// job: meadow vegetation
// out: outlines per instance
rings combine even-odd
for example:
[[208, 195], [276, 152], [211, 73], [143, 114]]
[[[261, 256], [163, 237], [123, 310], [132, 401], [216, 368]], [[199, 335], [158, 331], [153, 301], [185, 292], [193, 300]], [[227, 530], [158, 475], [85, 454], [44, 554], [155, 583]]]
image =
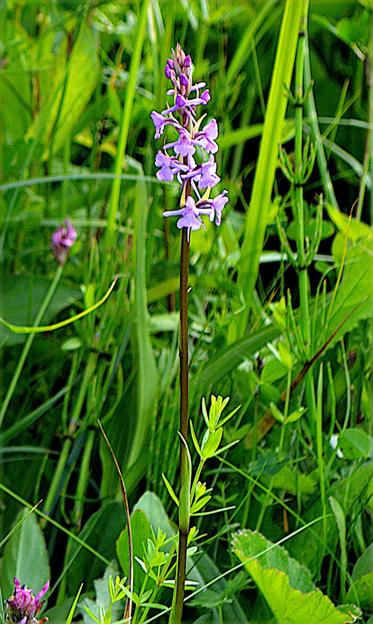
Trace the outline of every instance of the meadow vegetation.
[[[201, 624], [316, 624], [373, 623], [373, 284], [373, 3], [369, 0], [0, 0], [0, 597], [0, 622], [30, 624], [48, 616], [50, 624], [180, 622], [171, 609], [177, 557], [178, 506], [191, 515], [183, 621]], [[154, 158], [164, 139], [155, 140], [151, 112], [167, 109], [165, 63], [178, 42], [192, 58], [195, 81], [206, 81], [212, 98], [202, 111], [219, 123], [217, 171], [228, 197], [219, 227], [205, 219], [206, 228], [191, 232], [189, 267], [189, 436], [183, 464], [187, 479], [180, 494], [179, 431], [179, 285], [180, 233], [173, 219], [164, 219], [161, 213], [179, 209], [180, 194], [177, 182], [157, 179]], [[28, 617], [15, 614], [22, 599], [29, 602]], [[14, 576], [34, 593], [14, 586]]]

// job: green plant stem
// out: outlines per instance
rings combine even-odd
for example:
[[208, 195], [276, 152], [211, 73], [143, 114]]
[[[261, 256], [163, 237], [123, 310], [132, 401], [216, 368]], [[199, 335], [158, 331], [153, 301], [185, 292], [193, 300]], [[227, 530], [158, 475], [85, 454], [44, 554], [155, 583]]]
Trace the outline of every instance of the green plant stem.
[[[273, 482], [274, 480], [272, 476], [269, 483], [265, 500], [261, 507], [255, 529], [260, 532], [261, 526], [263, 522], [266, 511], [272, 500], [273, 496]], [[289, 414], [289, 408], [291, 392], [292, 373], [292, 369], [289, 368], [287, 376], [287, 382], [285, 403], [283, 415], [285, 422]], [[277, 451], [281, 459], [285, 437], [286, 425], [282, 423], [281, 426], [281, 431], [279, 443]]]
[[[180, 432], [186, 443], [187, 442], [189, 425], [188, 418], [188, 395], [189, 391], [188, 384], [188, 292], [189, 260], [190, 248], [188, 238], [188, 229], [183, 227], [181, 237], [180, 278], [180, 349], [179, 353], [180, 359]], [[189, 514], [184, 514], [182, 508], [183, 502], [180, 495], [179, 526], [179, 540], [177, 564], [177, 572], [175, 592], [174, 618], [174, 622], [178, 624], [182, 622], [186, 567], [187, 544], [189, 529], [189, 522], [184, 519]], [[187, 450], [181, 439], [180, 444], [180, 490], [183, 491], [183, 487], [188, 478], [188, 463]]]
[[327, 513], [326, 502], [325, 469], [323, 451], [323, 419], [322, 421], [323, 413], [323, 362], [320, 366], [317, 388], [316, 424], [316, 444], [320, 487], [320, 494], [323, 516], [323, 541], [325, 545], [327, 534], [327, 523], [326, 519]]
[[96, 430], [89, 430], [85, 441], [83, 454], [79, 469], [79, 477], [75, 495], [75, 500], [72, 515], [73, 523], [79, 529], [84, 506], [84, 501], [90, 477], [90, 469], [89, 471], [91, 457], [93, 449]]
[[305, 263], [305, 249], [304, 244], [305, 230], [304, 206], [302, 180], [303, 158], [302, 150], [303, 140], [303, 110], [302, 106], [303, 90], [303, 75], [305, 42], [306, 36], [305, 30], [306, 26], [305, 22], [306, 16], [303, 14], [301, 25], [296, 62], [295, 95], [295, 176], [294, 201], [295, 217], [297, 228], [297, 254], [298, 274], [301, 305], [301, 316], [302, 332], [307, 354], [309, 356], [310, 331], [309, 312], [308, 289], [308, 275]]
[[[4, 419], [10, 402], [13, 396], [17, 384], [22, 372], [26, 360], [29, 353], [35, 337], [35, 334], [29, 334], [26, 340], [12, 378], [0, 411], [0, 429]], [[49, 306], [60, 280], [63, 270], [63, 266], [58, 266], [58, 267], [52, 282], [35, 318], [34, 325], [38, 326], [41, 322]]]
[[147, 14], [150, 0], [144, 0], [139, 4], [141, 11], [138, 20], [138, 25], [135, 40], [135, 47], [132, 56], [122, 115], [114, 172], [116, 177], [113, 181], [108, 214], [108, 223], [106, 233], [106, 245], [109, 249], [113, 247], [116, 224], [116, 218], [119, 205], [121, 182], [120, 175], [122, 172], [124, 159], [129, 131], [137, 81], [139, 73], [139, 68], [146, 29]]
[[[297, 260], [301, 324], [302, 336], [306, 354], [309, 360], [311, 345], [311, 328], [309, 304], [309, 283], [305, 250], [305, 223], [302, 179], [303, 159], [303, 82], [305, 58], [305, 53], [307, 42], [307, 24], [308, 0], [305, 0], [300, 28], [296, 65], [295, 88], [295, 98], [296, 102], [295, 109], [295, 177], [294, 200], [294, 213], [297, 230]], [[313, 422], [316, 422], [317, 413], [315, 393], [312, 371], [308, 371], [305, 381], [307, 403]]]
[[[318, 119], [315, 101], [312, 88], [311, 90], [305, 104], [307, 114], [310, 120], [311, 134], [313, 140], [316, 148], [316, 156], [322, 184], [326, 199], [337, 209], [339, 209], [329, 172], [323, 145], [323, 141], [318, 124]], [[311, 70], [309, 48], [308, 42], [306, 39], [305, 48], [305, 65], [304, 69], [305, 73], [305, 79], [307, 84], [311, 84]]]
[[[368, 49], [367, 68], [368, 100], [368, 126], [363, 167], [363, 171], [360, 184], [358, 202], [356, 212], [356, 218], [360, 221], [364, 202], [366, 186], [369, 170], [372, 176], [373, 170], [373, 134], [372, 130], [373, 116], [373, 7], [370, 12], [369, 39]], [[370, 220], [370, 224], [373, 225], [373, 190], [370, 191], [370, 208], [369, 212]]]

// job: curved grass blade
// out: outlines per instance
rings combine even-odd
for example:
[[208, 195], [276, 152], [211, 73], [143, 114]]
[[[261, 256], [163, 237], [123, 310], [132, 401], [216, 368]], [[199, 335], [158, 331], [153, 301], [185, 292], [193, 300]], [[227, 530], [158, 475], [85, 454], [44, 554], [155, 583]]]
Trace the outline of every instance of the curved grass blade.
[[11, 324], [0, 317], [0, 323], [13, 332], [19, 334], [31, 334], [47, 332], [56, 330], [71, 324], [80, 319], [88, 315], [105, 303], [115, 286], [118, 278], [116, 277], [105, 294], [97, 303], [83, 311], [69, 318], [54, 324], [43, 326], [31, 327], [33, 326], [20, 326]]

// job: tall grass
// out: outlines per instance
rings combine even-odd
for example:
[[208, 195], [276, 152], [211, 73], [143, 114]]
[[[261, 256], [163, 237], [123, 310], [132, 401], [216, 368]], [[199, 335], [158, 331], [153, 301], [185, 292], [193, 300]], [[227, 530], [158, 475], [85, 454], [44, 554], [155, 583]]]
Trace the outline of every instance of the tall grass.
[[[201, 397], [230, 396], [231, 408], [241, 407], [225, 428], [222, 446], [238, 441], [204, 468], [202, 479], [214, 489], [208, 516], [193, 517], [201, 539], [187, 561], [188, 577], [200, 585], [185, 602], [185, 621], [254, 622], [273, 617], [260, 592], [239, 570], [231, 539], [232, 530], [257, 528], [273, 543], [284, 541], [290, 555], [309, 569], [314, 583], [336, 604], [353, 603], [363, 608], [362, 620], [368, 622], [373, 606], [362, 593], [357, 572], [373, 539], [371, 524], [372, 438], [373, 397], [371, 383], [372, 134], [371, 37], [372, 13], [367, 3], [283, 1], [201, 2], [55, 2], [12, 0], [0, 10], [0, 167], [1, 259], [0, 316], [12, 324], [24, 326], [58, 323], [91, 308], [117, 279], [115, 289], [101, 307], [53, 332], [23, 336], [0, 326], [1, 518], [0, 588], [4, 599], [11, 593], [11, 578], [22, 566], [26, 583], [38, 587], [50, 564], [53, 590], [48, 605], [50, 622], [65, 622], [72, 618], [72, 604], [83, 582], [73, 621], [82, 621], [83, 605], [104, 587], [99, 583], [112, 560], [121, 579], [128, 574], [127, 548], [118, 477], [96, 422], [102, 422], [123, 473], [133, 514], [135, 592], [170, 608], [171, 592], [163, 586], [158, 594], [138, 561], [154, 554], [158, 527], [167, 535], [164, 555], [172, 542], [177, 512], [162, 479], [163, 472], [177, 492], [178, 350], [179, 238], [177, 228], [165, 226], [160, 213], [178, 200], [176, 187], [158, 182], [153, 165], [156, 146], [149, 112], [164, 109], [166, 82], [162, 66], [178, 40], [195, 60], [195, 78], [207, 81], [214, 97], [206, 115], [219, 119], [219, 173], [230, 197], [220, 229], [192, 233], [189, 285], [190, 415], [197, 440], [204, 432]], [[65, 269], [57, 271], [49, 247], [52, 230], [68, 215], [79, 233]], [[135, 621], [167, 621], [168, 615], [148, 605], [135, 608]], [[21, 543], [25, 535], [40, 545], [40, 559], [28, 566], [28, 551]], [[42, 501], [32, 514], [39, 522], [23, 522], [20, 513]], [[175, 575], [173, 563], [166, 574]]]

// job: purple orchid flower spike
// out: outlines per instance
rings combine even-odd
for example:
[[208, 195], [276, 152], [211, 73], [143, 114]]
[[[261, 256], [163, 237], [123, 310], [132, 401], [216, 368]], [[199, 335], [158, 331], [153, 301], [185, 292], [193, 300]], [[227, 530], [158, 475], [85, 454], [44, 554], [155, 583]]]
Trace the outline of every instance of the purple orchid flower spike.
[[77, 237], [77, 233], [75, 229], [69, 220], [65, 220], [65, 224], [57, 229], [53, 234], [51, 240], [51, 247], [54, 255], [58, 263], [62, 266], [65, 264], [71, 248], [73, 245]]
[[[202, 127], [203, 118], [197, 118], [198, 107], [205, 107], [210, 100], [210, 94], [204, 82], [193, 83], [191, 57], [184, 52], [178, 43], [176, 49], [172, 51], [172, 58], [167, 60], [165, 74], [172, 84], [172, 88], [167, 91], [168, 95], [173, 96], [173, 103], [160, 113], [153, 110], [151, 115], [155, 128], [155, 137], [159, 139], [167, 126], [172, 126], [179, 138], [164, 144], [162, 150], [158, 151], [155, 162], [158, 169], [157, 176], [160, 181], [172, 182], [175, 176], [181, 186], [181, 205], [179, 210], [163, 212], [164, 216], [178, 216], [177, 228], [187, 228], [188, 241], [192, 230], [198, 230], [203, 224], [201, 216], [206, 214], [215, 225], [220, 225], [222, 211], [228, 200], [226, 189], [213, 199], [209, 198], [210, 190], [218, 184], [220, 179], [216, 172], [216, 163], [214, 157], [217, 151], [218, 126], [216, 120], [212, 119]], [[202, 198], [200, 191], [205, 191]]]
[[36, 616], [42, 608], [43, 601], [41, 600], [49, 589], [49, 581], [47, 581], [41, 590], [35, 596], [33, 590], [24, 585], [15, 577], [14, 584], [13, 595], [5, 602], [6, 608], [6, 622], [10, 624], [40, 624], [47, 622], [47, 618], [42, 618], [42, 620], [37, 620]]

